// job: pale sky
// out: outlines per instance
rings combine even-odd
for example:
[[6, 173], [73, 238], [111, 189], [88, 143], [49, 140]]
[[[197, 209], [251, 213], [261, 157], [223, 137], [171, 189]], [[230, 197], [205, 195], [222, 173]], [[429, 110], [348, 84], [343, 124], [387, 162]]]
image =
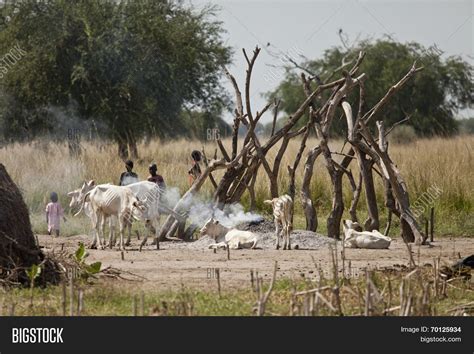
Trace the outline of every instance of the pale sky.
[[[340, 43], [338, 32], [341, 27], [353, 41], [358, 35], [362, 38], [379, 38], [387, 34], [397, 41], [404, 42], [416, 41], [427, 47], [435, 45], [445, 53], [441, 56], [459, 55], [474, 64], [473, 45], [473, 1], [359, 1], [355, 0], [339, 1], [324, 1], [256, 0], [248, 1], [226, 0], [186, 0], [198, 8], [206, 4], [215, 4], [219, 6], [218, 19], [222, 21], [227, 32], [224, 36], [226, 44], [234, 48], [233, 64], [229, 68], [243, 90], [246, 65], [242, 52], [243, 46], [250, 55], [254, 47], [258, 44], [262, 49], [254, 69], [251, 90], [253, 111], [261, 109], [267, 103], [261, 94], [274, 89], [283, 77], [283, 70], [270, 66], [281, 64], [279, 59], [272, 57], [270, 53], [285, 52], [297, 58], [299, 53], [309, 58], [320, 57], [324, 50]], [[232, 95], [232, 87], [225, 81], [226, 87]], [[467, 116], [468, 112], [463, 112], [461, 116]]]

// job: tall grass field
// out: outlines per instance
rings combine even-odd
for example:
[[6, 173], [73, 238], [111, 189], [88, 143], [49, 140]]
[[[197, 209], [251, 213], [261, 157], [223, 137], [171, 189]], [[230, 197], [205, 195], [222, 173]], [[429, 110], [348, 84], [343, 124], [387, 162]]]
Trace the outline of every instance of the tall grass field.
[[[433, 188], [440, 191], [432, 201], [421, 203], [425, 212], [418, 217], [422, 224], [432, 205], [435, 209], [436, 235], [474, 236], [474, 136], [460, 136], [451, 138], [437, 138], [416, 140], [406, 144], [390, 144], [391, 156], [406, 181], [412, 204]], [[124, 171], [124, 164], [117, 154], [116, 145], [111, 143], [82, 142], [83, 152], [79, 158], [70, 157], [67, 144], [39, 140], [28, 143], [16, 143], [0, 148], [0, 162], [6, 166], [8, 172], [21, 189], [26, 203], [29, 207], [34, 231], [43, 234], [46, 229], [44, 210], [52, 191], [57, 192], [66, 213], [70, 214], [67, 192], [80, 187], [83, 181], [93, 179], [99, 183], [118, 183], [120, 173]], [[182, 194], [189, 188], [188, 170], [191, 166], [191, 150], [204, 149], [208, 157], [214, 156], [216, 146], [215, 142], [206, 142], [183, 140], [166, 141], [154, 140], [148, 143], [139, 143], [139, 157], [135, 162], [135, 169], [141, 180], [148, 176], [148, 166], [152, 161], [158, 164], [158, 173], [163, 176], [168, 187], [177, 187]], [[320, 157], [316, 163], [311, 188], [313, 199], [316, 203], [319, 222], [318, 232], [325, 233], [327, 215], [331, 207], [331, 185], [323, 161]], [[257, 209], [263, 215], [269, 215], [270, 211], [262, 202], [269, 197], [269, 182], [262, 167], [256, 181]], [[300, 142], [296, 140], [291, 142], [283, 159], [279, 178], [280, 194], [286, 192], [288, 177], [286, 166], [291, 164], [298, 150]], [[84, 217], [70, 217], [64, 225], [62, 235], [89, 233], [90, 225]], [[381, 178], [375, 173], [376, 187], [383, 227], [387, 212], [383, 206], [383, 191]], [[295, 214], [295, 227], [304, 228], [305, 222], [297, 196]], [[212, 198], [213, 188], [208, 180], [201, 191], [202, 198]], [[304, 154], [296, 175], [297, 192], [301, 186], [302, 174], [305, 158]], [[345, 204], [349, 205], [352, 194], [347, 178], [344, 182]], [[365, 200], [363, 194], [358, 209], [360, 220], [366, 217]], [[357, 163], [353, 162], [350, 167], [357, 182], [358, 174]], [[341, 151], [343, 141], [331, 145], [331, 151]], [[279, 147], [274, 147], [267, 157], [271, 163]], [[250, 203], [246, 193], [241, 202], [246, 209]], [[318, 141], [309, 139], [306, 146], [312, 148]], [[397, 225], [393, 226], [390, 236], [397, 236]], [[214, 173], [217, 181], [223, 172], [218, 171]], [[230, 150], [230, 140], [225, 140], [224, 145]]]

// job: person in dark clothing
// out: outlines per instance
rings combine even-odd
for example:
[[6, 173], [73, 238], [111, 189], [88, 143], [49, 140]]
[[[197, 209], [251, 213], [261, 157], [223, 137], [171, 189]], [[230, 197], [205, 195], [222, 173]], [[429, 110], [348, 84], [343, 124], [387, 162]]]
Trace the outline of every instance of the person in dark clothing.
[[192, 160], [193, 160], [193, 164], [191, 168], [188, 172], [190, 185], [192, 185], [197, 178], [202, 174], [201, 169], [199, 163], [201, 161], [202, 157], [200, 151], [196, 150], [193, 150], [191, 154]]
[[166, 187], [166, 185], [162, 176], [157, 174], [157, 167], [156, 163], [152, 163], [149, 167], [150, 176], [149, 176], [147, 180], [150, 182], [153, 182], [156, 183], [163, 191]]
[[134, 166], [133, 161], [129, 160], [128, 159], [125, 163], [126, 171], [121, 174], [119, 184], [120, 186], [124, 186], [132, 183], [139, 182], [138, 177], [136, 173], [132, 171]]

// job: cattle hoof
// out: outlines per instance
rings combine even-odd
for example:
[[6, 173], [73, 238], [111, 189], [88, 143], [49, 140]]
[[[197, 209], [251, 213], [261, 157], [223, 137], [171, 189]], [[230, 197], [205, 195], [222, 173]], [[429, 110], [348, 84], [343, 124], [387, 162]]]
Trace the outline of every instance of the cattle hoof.
[[91, 244], [87, 247], [90, 249], [97, 249], [97, 246], [95, 244]]
[[131, 242], [127, 241], [125, 244], [125, 246], [130, 246], [131, 244]]

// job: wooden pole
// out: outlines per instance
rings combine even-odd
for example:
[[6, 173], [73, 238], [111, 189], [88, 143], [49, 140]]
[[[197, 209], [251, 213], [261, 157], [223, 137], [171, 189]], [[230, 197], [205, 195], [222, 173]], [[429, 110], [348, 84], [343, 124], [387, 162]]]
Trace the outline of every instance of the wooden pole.
[[133, 316], [137, 316], [138, 309], [137, 308], [137, 300], [136, 295], [134, 295], [132, 301]]
[[365, 269], [366, 281], [366, 287], [365, 306], [365, 311], [364, 315], [366, 316], [370, 316], [372, 311], [371, 304], [371, 293], [370, 276], [371, 278], [370, 271], [367, 269]]
[[427, 218], [425, 221], [425, 238], [428, 238], [429, 222], [429, 221]]
[[77, 315], [80, 316], [82, 312], [83, 308], [83, 290], [79, 288], [78, 295]]
[[145, 302], [144, 295], [144, 291], [141, 291], [140, 301], [141, 315], [141, 316], [145, 316], [144, 304]]
[[221, 296], [221, 291], [220, 274], [220, 269], [218, 268], [216, 268], [215, 271], [217, 282], [218, 290], [218, 294], [220, 298]]
[[430, 214], [430, 242], [433, 242], [434, 240], [434, 207], [431, 207]]
[[62, 282], [62, 315], [65, 316], [66, 316], [67, 311], [66, 308], [67, 295], [66, 282]]
[[72, 274], [71, 274], [70, 278], [69, 287], [69, 292], [70, 300], [69, 298], [70, 308], [70, 316], [74, 316], [74, 278]]

